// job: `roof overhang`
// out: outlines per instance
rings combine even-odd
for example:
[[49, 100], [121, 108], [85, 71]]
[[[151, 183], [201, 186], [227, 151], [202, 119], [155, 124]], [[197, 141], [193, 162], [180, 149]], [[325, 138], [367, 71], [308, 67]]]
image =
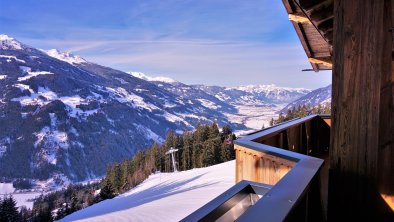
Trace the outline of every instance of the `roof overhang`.
[[292, 23], [310, 62], [313, 70], [317, 72], [321, 70], [332, 70], [332, 54], [333, 32], [333, 0], [283, 0], [283, 3], [289, 16], [289, 19]]

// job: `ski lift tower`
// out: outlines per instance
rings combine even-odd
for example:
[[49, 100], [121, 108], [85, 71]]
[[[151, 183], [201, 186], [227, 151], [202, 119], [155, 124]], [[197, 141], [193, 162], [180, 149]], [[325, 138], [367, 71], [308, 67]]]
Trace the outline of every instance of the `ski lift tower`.
[[177, 153], [178, 149], [174, 149], [172, 146], [169, 151], [166, 152], [166, 154], [170, 154], [171, 156], [173, 166], [174, 172], [177, 172], [176, 164], [174, 155], [176, 151]]

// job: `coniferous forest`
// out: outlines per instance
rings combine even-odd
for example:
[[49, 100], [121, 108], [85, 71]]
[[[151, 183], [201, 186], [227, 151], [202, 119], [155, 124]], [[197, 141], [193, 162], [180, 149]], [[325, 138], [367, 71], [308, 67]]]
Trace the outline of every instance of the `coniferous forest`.
[[112, 198], [131, 189], [142, 182], [151, 174], [157, 172], [173, 172], [173, 168], [170, 156], [165, 153], [172, 147], [179, 150], [175, 154], [177, 169], [180, 171], [209, 166], [235, 159], [235, 155], [233, 147], [233, 142], [236, 138], [229, 126], [225, 125], [220, 131], [217, 124], [214, 123], [210, 125], [198, 125], [194, 132], [187, 131], [180, 134], [170, 131], [167, 136], [163, 144], [154, 144], [149, 148], [140, 150], [130, 159], [109, 166], [105, 177], [99, 182], [82, 185], [71, 185], [65, 189], [40, 196], [34, 203], [33, 209], [29, 210], [23, 207], [18, 212], [15, 201], [11, 196], [4, 197], [0, 202], [0, 222], [7, 221], [51, 221], [62, 218], [76, 211], [106, 199]]
[[[225, 125], [220, 131], [216, 123], [209, 125], [198, 125], [194, 132], [187, 131], [180, 134], [170, 131], [167, 136], [163, 144], [154, 144], [149, 148], [138, 151], [131, 159], [110, 165], [107, 169], [106, 176], [99, 182], [82, 185], [71, 185], [65, 189], [40, 196], [34, 203], [33, 209], [29, 210], [23, 207], [18, 211], [15, 201], [11, 195], [0, 198], [0, 222], [5, 221], [51, 221], [62, 218], [76, 211], [106, 199], [110, 199], [129, 190], [142, 182], [151, 174], [157, 172], [173, 172], [173, 168], [170, 156], [165, 153], [172, 147], [179, 150], [174, 154], [178, 171], [180, 171], [209, 166], [235, 159], [235, 155], [233, 147], [233, 142], [236, 138], [229, 126]], [[281, 113], [277, 119], [271, 119], [270, 126], [277, 124], [296, 118], [300, 118], [313, 114], [331, 114], [331, 108], [330, 103], [311, 108], [305, 105], [287, 110], [285, 114]]]
[[284, 122], [297, 118], [300, 118], [315, 114], [331, 114], [331, 103], [326, 103], [322, 105], [320, 103], [319, 105], [315, 107], [311, 107], [308, 105], [301, 105], [297, 107], [297, 108], [293, 106], [292, 109], [288, 109], [286, 113], [285, 114], [281, 113], [277, 119], [272, 118], [270, 122], [270, 126], [271, 126]]
[[235, 155], [233, 147], [233, 140], [235, 140], [235, 136], [232, 132], [231, 128], [227, 125], [223, 127], [221, 133], [216, 123], [209, 125], [197, 125], [195, 132], [185, 132], [182, 134], [177, 134], [173, 132], [169, 132], [163, 145], [154, 144], [148, 149], [138, 152], [131, 160], [127, 160], [109, 167], [105, 178], [102, 183], [102, 188], [117, 194], [122, 193], [137, 185], [144, 180], [151, 174], [157, 171], [164, 172], [172, 172], [173, 170], [170, 156], [165, 153], [172, 147], [179, 150], [175, 154], [175, 158], [177, 165], [177, 169], [182, 171], [196, 168], [205, 167], [228, 161], [234, 159]]

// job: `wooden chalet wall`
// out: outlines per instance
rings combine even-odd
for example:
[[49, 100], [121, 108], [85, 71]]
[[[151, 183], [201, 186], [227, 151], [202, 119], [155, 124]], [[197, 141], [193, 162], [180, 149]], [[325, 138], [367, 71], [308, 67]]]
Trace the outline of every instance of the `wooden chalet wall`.
[[392, 50], [392, 39], [389, 30], [392, 26], [391, 21], [391, 0], [334, 0], [333, 78], [332, 111], [332, 123], [330, 157], [329, 197], [328, 202], [328, 219], [332, 221], [354, 220], [371, 221], [393, 221], [393, 212], [382, 197], [382, 193], [389, 196], [394, 194], [393, 173], [393, 116], [393, 76], [391, 56]]
[[[288, 150], [325, 159], [328, 155], [328, 151], [330, 134], [329, 118], [323, 120], [320, 116], [313, 119], [299, 124], [293, 125], [283, 130], [254, 140], [256, 142]], [[274, 185], [293, 168], [296, 162], [294, 161], [261, 152], [237, 145], [235, 145], [236, 159], [236, 182], [243, 180], [248, 180], [267, 184]]]
[[242, 180], [246, 180], [263, 183], [271, 185], [275, 185], [295, 164], [294, 162], [267, 154], [243, 147], [235, 145], [236, 157], [236, 183]]

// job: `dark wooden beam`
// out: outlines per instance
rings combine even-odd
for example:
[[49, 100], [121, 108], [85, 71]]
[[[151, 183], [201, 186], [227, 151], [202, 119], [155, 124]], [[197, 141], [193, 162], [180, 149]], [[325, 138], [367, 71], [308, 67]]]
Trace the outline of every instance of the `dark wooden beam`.
[[326, 20], [318, 24], [317, 27], [320, 31], [324, 33], [329, 31], [333, 29], [333, 20], [335, 19], [330, 19]]
[[333, 4], [329, 4], [331, 5], [319, 7], [318, 9], [311, 11], [310, 16], [310, 17], [314, 22], [319, 23], [327, 19], [333, 18]]
[[299, 0], [299, 4], [303, 9], [309, 11], [307, 10], [311, 10], [317, 7], [321, 4], [327, 0]]
[[[331, 134], [328, 212], [328, 221], [394, 221], [393, 212], [384, 201], [378, 188], [379, 162], [379, 139], [383, 133], [391, 133], [390, 138], [394, 135], [390, 128], [381, 126], [380, 121], [384, 121], [380, 108], [382, 99], [381, 93], [384, 82], [382, 79], [387, 79], [392, 75], [390, 63], [384, 62], [390, 57], [391, 47], [387, 47], [389, 33], [386, 26], [386, 21], [392, 19], [387, 17], [385, 2], [392, 0], [335, 0], [334, 5], [334, 17], [335, 21], [333, 50], [332, 113], [332, 129]], [[392, 186], [386, 191], [393, 192], [394, 186]], [[391, 157], [388, 161], [392, 162]]]
[[332, 41], [333, 39], [333, 31], [329, 31], [325, 33], [323, 33], [324, 38], [328, 41]]

